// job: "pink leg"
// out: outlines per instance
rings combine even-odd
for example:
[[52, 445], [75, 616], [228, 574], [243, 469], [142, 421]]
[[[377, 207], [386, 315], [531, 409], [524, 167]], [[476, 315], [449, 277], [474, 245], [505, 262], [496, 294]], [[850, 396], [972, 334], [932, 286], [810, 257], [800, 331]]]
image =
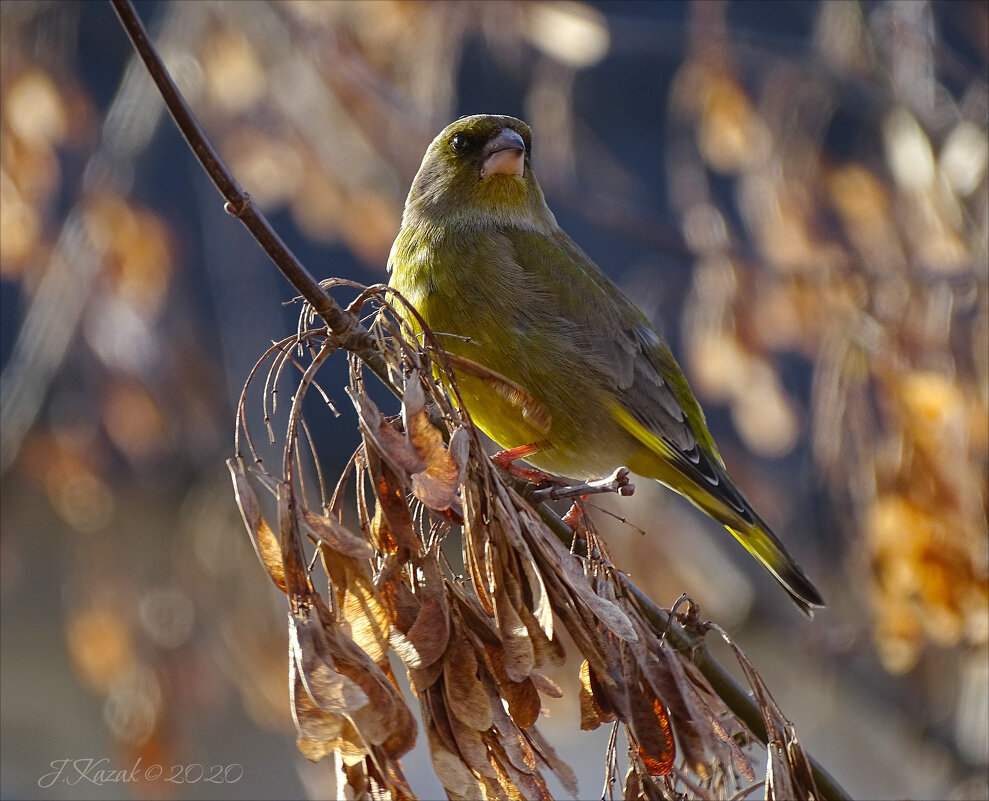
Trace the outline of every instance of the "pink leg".
[[530, 444], [500, 451], [491, 458], [498, 466], [504, 469], [513, 476], [537, 483], [551, 478], [550, 474], [533, 468], [528, 468], [516, 465], [514, 461], [523, 459], [543, 449], [540, 444]]

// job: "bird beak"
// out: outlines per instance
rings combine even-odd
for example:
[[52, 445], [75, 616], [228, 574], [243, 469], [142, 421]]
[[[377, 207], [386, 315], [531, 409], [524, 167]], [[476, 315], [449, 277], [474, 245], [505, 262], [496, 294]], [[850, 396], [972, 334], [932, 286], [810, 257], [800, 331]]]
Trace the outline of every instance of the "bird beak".
[[513, 130], [506, 128], [499, 132], [486, 143], [482, 152], [483, 160], [481, 171], [482, 178], [492, 174], [500, 174], [522, 176], [524, 171], [525, 146], [521, 136]]

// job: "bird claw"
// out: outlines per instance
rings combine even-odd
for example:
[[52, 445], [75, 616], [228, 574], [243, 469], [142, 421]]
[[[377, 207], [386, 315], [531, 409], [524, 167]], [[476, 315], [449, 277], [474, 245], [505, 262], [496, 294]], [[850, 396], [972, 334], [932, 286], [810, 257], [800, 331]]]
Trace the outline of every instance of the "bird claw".
[[540, 484], [552, 480], [552, 476], [544, 471], [515, 464], [516, 460], [521, 460], [539, 451], [542, 447], [537, 444], [531, 444], [498, 452], [491, 457], [492, 461], [515, 478], [523, 479], [534, 484]]

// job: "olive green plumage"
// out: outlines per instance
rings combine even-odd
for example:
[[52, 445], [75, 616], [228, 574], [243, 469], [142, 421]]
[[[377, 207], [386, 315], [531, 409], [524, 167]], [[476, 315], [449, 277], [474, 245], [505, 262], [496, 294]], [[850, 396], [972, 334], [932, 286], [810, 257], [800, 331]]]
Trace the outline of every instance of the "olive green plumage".
[[454, 355], [458, 384], [466, 408], [479, 427], [505, 449], [535, 444], [541, 449], [526, 460], [538, 468], [573, 477], [602, 476], [621, 465], [671, 487], [728, 528], [748, 551], [767, 567], [805, 614], [823, 603], [821, 596], [728, 477], [700, 408], [670, 350], [645, 317], [558, 226], [532, 171], [530, 129], [523, 121], [507, 116], [478, 115], [457, 120], [440, 133], [428, 148], [407, 199], [402, 227], [390, 254], [391, 285], [412, 302], [448, 352]]

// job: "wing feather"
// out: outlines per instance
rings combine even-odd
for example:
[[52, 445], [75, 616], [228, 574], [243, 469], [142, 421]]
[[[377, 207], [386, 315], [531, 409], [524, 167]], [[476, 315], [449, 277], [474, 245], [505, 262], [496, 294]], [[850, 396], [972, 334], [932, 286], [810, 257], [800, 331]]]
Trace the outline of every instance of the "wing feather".
[[563, 231], [558, 231], [554, 237], [533, 237], [525, 232], [506, 232], [515, 252], [516, 260], [537, 287], [555, 300], [552, 306], [560, 316], [560, 329], [569, 330], [587, 363], [611, 382], [614, 400], [612, 412], [621, 425], [644, 444], [664, 457], [701, 489], [722, 501], [747, 522], [753, 521], [753, 511], [726, 475], [723, 464], [703, 423], [703, 415], [669, 349], [642, 314]]

